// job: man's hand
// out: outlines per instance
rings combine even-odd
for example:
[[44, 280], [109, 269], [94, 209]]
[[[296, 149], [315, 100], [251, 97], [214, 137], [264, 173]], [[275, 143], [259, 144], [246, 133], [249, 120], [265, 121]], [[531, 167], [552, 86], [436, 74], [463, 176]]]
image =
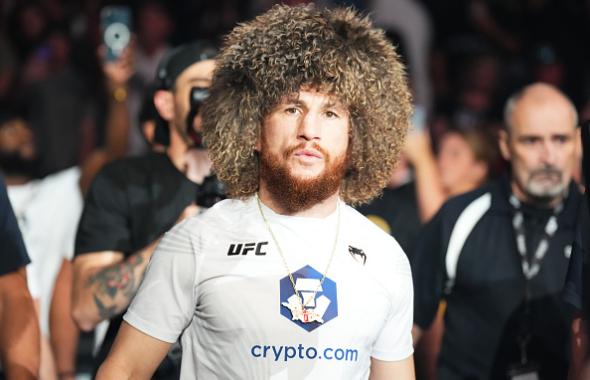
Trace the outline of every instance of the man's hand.
[[414, 130], [409, 132], [406, 138], [405, 146], [403, 151], [410, 163], [415, 166], [424, 160], [434, 160], [434, 156], [432, 152], [430, 137], [427, 131], [422, 131]]
[[129, 80], [135, 72], [134, 65], [134, 44], [133, 40], [123, 51], [119, 59], [112, 61], [105, 61], [106, 51], [106, 47], [103, 45], [100, 46], [98, 52], [99, 57], [102, 63], [102, 68], [106, 78], [107, 89], [111, 91], [115, 91], [119, 88], [126, 88]]

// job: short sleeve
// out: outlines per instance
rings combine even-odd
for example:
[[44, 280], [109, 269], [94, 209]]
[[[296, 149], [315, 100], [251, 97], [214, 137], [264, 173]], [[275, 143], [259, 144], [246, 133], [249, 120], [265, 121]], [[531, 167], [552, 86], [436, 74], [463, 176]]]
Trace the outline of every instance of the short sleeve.
[[123, 318], [128, 323], [137, 329], [157, 339], [170, 343], [174, 343], [191, 320], [196, 306], [196, 300], [194, 290], [195, 285], [196, 261], [193, 252], [193, 242], [188, 228], [190, 224], [186, 222], [180, 224], [167, 233], [154, 252], [141, 285], [128, 310]]
[[421, 329], [427, 329], [432, 322], [436, 314], [443, 291], [444, 276], [443, 257], [441, 243], [441, 216], [440, 211], [429, 223], [422, 228], [416, 243], [415, 250], [411, 256], [412, 260], [411, 262], [414, 285], [414, 321]]
[[395, 274], [397, 277], [392, 300], [392, 311], [388, 316], [388, 318], [375, 343], [371, 355], [375, 359], [386, 361], [397, 361], [405, 359], [412, 355], [413, 351], [413, 343], [411, 334], [413, 322], [413, 291], [412, 278], [407, 260], [404, 255], [405, 264], [408, 269]]
[[0, 242], [2, 242], [2, 247], [0, 257], [0, 276], [14, 271], [26, 265], [30, 262], [13, 210], [10, 204], [5, 185], [4, 180], [0, 175]]
[[110, 250], [126, 252], [131, 251], [131, 239], [128, 218], [128, 205], [124, 181], [120, 181], [114, 170], [113, 166], [107, 166], [100, 171], [94, 180], [89, 190], [84, 203], [84, 207], [76, 235], [75, 250], [76, 255], [93, 252]]

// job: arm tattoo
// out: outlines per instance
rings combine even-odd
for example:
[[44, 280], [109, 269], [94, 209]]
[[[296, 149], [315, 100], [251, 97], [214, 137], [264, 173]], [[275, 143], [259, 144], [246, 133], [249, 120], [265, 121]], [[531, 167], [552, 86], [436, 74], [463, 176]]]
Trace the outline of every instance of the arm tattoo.
[[96, 290], [93, 296], [95, 304], [98, 308], [99, 314], [103, 319], [109, 319], [120, 312], [124, 309], [116, 304], [116, 299], [118, 295], [124, 297], [126, 305], [130, 302], [136, 291], [140, 282], [141, 278], [136, 279], [135, 272], [137, 267], [141, 265], [144, 261], [140, 255], [135, 255], [128, 260], [114, 266], [99, 271], [88, 279], [87, 285], [88, 287], [96, 285]]

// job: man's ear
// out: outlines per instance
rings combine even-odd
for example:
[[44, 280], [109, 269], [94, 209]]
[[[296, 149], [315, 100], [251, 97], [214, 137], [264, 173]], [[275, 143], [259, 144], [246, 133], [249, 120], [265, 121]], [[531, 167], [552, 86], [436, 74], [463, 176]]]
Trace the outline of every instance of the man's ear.
[[159, 90], [154, 93], [153, 101], [156, 108], [160, 116], [165, 120], [169, 122], [174, 119], [174, 101], [172, 92], [164, 90]]
[[508, 141], [510, 137], [508, 132], [505, 130], [500, 130], [499, 133], [499, 146], [502, 156], [505, 160], [510, 161], [511, 157], [511, 155], [509, 147], [509, 141]]

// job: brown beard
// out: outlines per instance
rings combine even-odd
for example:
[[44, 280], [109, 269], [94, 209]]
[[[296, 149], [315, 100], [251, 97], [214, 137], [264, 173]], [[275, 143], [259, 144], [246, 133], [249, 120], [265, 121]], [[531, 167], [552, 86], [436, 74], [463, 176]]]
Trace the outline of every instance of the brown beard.
[[323, 171], [315, 177], [307, 179], [298, 178], [292, 175], [287, 165], [287, 160], [295, 150], [305, 148], [305, 143], [289, 148], [283, 155], [282, 159], [277, 155], [270, 153], [264, 140], [263, 140], [260, 159], [260, 179], [265, 183], [270, 194], [283, 210], [290, 213], [306, 210], [323, 201], [338, 191], [345, 174], [347, 165], [347, 153], [333, 159], [326, 151], [317, 144], [313, 144], [312, 148], [321, 152], [326, 163]]

